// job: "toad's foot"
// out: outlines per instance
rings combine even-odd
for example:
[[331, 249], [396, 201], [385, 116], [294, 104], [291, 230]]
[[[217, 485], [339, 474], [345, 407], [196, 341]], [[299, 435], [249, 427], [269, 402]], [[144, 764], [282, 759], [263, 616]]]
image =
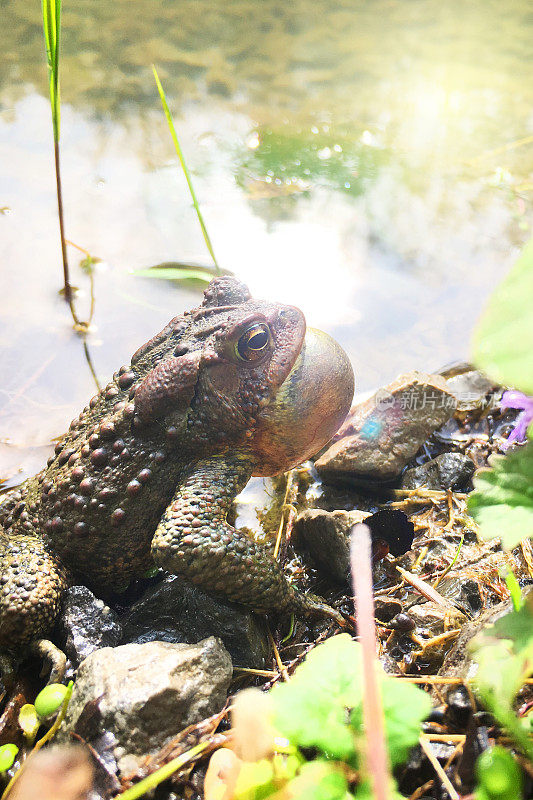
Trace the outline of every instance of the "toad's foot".
[[41, 672], [41, 677], [45, 677], [49, 672], [47, 684], [54, 683], [62, 683], [64, 679], [66, 670], [66, 656], [63, 651], [50, 641], [46, 639], [38, 639], [30, 643], [29, 650], [35, 655], [43, 660], [43, 668]]
[[326, 603], [319, 597], [315, 595], [294, 591], [292, 598], [288, 599], [287, 610], [300, 615], [321, 617], [330, 619], [340, 627], [352, 629], [353, 625], [350, 620], [346, 618], [338, 611]]
[[13, 652], [48, 633], [60, 608], [62, 595], [67, 585], [65, 571], [59, 560], [49, 552], [41, 538], [30, 533], [7, 538], [0, 531], [0, 647], [7, 652]]
[[198, 463], [180, 486], [157, 528], [152, 544], [152, 554], [157, 564], [170, 571], [183, 576], [203, 589], [221, 593], [231, 600], [248, 606], [255, 611], [263, 613], [284, 611], [328, 617], [345, 628], [346, 622], [343, 616], [318, 598], [297, 592], [288, 582], [279, 565], [267, 550], [243, 531], [235, 529], [226, 522], [226, 516], [233, 500], [247, 483], [253, 471], [253, 464], [244, 456], [234, 454], [210, 458]]

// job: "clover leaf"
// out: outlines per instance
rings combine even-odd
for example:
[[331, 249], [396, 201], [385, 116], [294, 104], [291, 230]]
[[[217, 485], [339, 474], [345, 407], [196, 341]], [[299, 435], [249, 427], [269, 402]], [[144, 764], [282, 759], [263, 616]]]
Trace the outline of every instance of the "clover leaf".
[[508, 549], [512, 549], [524, 538], [533, 537], [533, 441], [527, 445], [511, 452], [506, 456], [493, 456], [490, 469], [480, 470], [474, 478], [475, 491], [470, 495], [468, 502], [469, 511], [480, 527], [483, 537], [487, 539], [501, 537], [503, 546]]

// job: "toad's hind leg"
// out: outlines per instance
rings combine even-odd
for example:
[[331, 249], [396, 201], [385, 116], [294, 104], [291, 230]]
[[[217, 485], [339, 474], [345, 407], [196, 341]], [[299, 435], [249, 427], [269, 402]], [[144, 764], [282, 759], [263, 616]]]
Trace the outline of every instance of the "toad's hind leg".
[[65, 571], [60, 562], [47, 551], [41, 539], [33, 535], [13, 535], [8, 538], [0, 532], [0, 648], [7, 650], [17, 650], [21, 645], [25, 645], [48, 634], [52, 627], [60, 606], [62, 594], [67, 585]]
[[226, 522], [226, 516], [235, 497], [244, 488], [252, 473], [252, 464], [244, 457], [237, 455], [210, 458], [196, 464], [175, 494], [157, 529], [152, 542], [152, 554], [157, 564], [174, 573], [181, 575], [204, 589], [222, 593], [231, 600], [244, 604], [259, 612], [285, 611], [331, 617], [339, 624], [345, 623], [343, 616], [315, 597], [298, 592], [289, 583], [277, 563], [266, 549]]

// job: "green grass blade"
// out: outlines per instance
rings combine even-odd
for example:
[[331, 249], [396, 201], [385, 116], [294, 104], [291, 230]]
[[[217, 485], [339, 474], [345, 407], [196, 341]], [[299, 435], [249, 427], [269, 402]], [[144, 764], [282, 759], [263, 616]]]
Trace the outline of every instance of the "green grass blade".
[[168, 125], [179, 161], [183, 170], [203, 235], [208, 250], [218, 273], [220, 274], [220, 268], [216, 259], [210, 239], [197, 200], [191, 178], [177, 135], [170, 110], [167, 102], [165, 94], [156, 69], [154, 65], [152, 65], [154, 76]]
[[60, 103], [59, 70], [60, 33], [61, 25], [61, 0], [42, 0], [43, 30], [44, 34], [49, 78], [49, 88], [54, 136], [54, 141], [59, 143], [60, 129]]
[[143, 277], [168, 280], [198, 280], [208, 284], [213, 277], [213, 274], [205, 270], [181, 268], [180, 269], [164, 268], [160, 269], [154, 268], [135, 270], [133, 274], [139, 277]]

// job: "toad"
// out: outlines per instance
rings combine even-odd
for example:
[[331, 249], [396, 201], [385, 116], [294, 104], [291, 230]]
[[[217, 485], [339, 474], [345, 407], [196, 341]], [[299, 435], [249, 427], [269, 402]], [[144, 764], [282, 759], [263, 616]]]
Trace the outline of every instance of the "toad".
[[295, 590], [267, 549], [225, 521], [231, 503], [252, 476], [273, 476], [291, 468], [313, 455], [329, 440], [346, 417], [353, 396], [354, 380], [350, 362], [341, 347], [325, 333], [306, 329], [304, 316], [296, 307], [254, 300], [245, 286], [232, 277], [220, 277], [209, 283], [201, 306], [173, 319], [162, 331], [136, 351], [129, 366], [123, 366], [71, 424], [43, 471], [3, 497], [0, 507], [0, 646], [9, 651], [39, 641], [51, 631], [66, 585], [81, 582], [103, 596], [142, 575], [154, 564], [262, 614], [273, 610], [329, 616], [341, 624], [343, 617], [315, 596]]

